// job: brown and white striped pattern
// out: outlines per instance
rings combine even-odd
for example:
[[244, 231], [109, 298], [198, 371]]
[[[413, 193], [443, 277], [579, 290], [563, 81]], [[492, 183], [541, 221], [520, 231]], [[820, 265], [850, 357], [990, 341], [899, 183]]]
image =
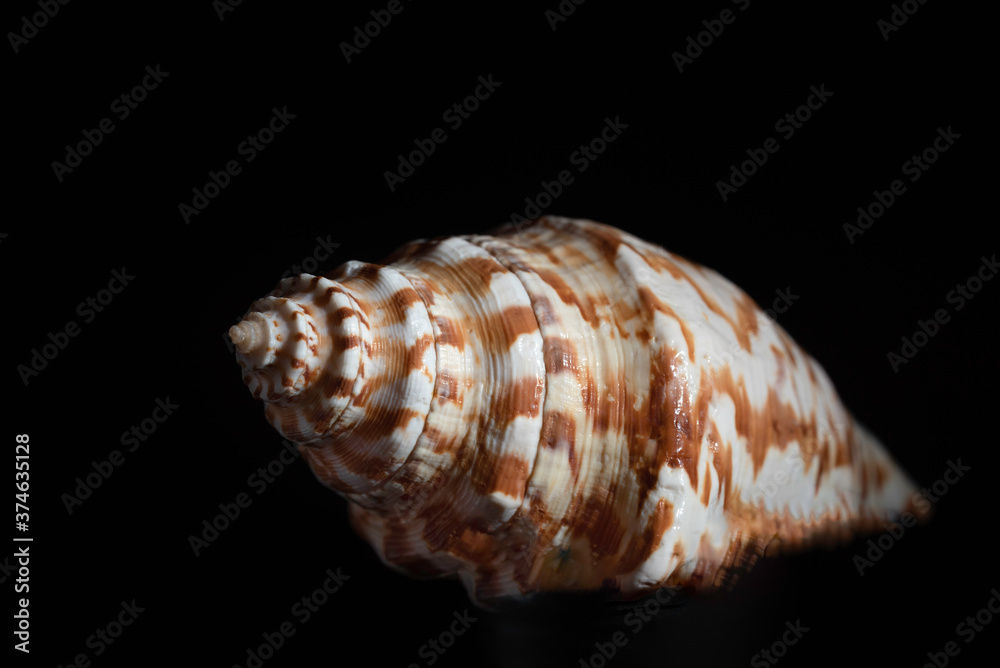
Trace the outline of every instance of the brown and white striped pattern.
[[873, 528], [913, 506], [914, 487], [880, 444], [850, 417], [824, 371], [740, 290], [718, 274], [614, 228], [587, 221], [548, 217], [520, 230], [501, 229], [493, 236], [465, 236], [414, 242], [398, 250], [384, 266], [350, 262], [325, 278], [304, 275], [284, 282], [252, 311], [288, 317], [271, 329], [307, 335], [265, 360], [241, 359], [248, 384], [267, 402], [266, 416], [287, 438], [297, 441], [320, 480], [352, 500], [351, 520], [389, 566], [416, 575], [458, 575], [479, 601], [546, 590], [603, 590], [630, 597], [664, 585], [723, 586], [771, 547], [796, 547]]

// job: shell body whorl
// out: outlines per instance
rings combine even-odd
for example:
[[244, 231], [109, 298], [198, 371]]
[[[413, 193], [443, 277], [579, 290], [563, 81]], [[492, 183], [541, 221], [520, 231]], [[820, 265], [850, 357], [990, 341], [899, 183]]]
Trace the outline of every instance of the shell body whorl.
[[773, 544], [792, 547], [872, 528], [912, 507], [913, 485], [880, 444], [849, 416], [823, 369], [741, 291], [722, 276], [617, 229], [587, 221], [548, 217], [520, 230], [414, 242], [398, 250], [384, 265], [349, 262], [323, 278], [305, 275], [283, 281], [272, 295], [250, 309], [268, 324], [268, 349], [238, 354], [247, 385], [266, 402], [266, 416], [283, 435], [296, 442], [319, 479], [349, 499], [352, 523], [388, 565], [415, 576], [458, 575], [478, 600], [556, 590], [603, 590], [629, 597], [665, 585], [722, 586]]

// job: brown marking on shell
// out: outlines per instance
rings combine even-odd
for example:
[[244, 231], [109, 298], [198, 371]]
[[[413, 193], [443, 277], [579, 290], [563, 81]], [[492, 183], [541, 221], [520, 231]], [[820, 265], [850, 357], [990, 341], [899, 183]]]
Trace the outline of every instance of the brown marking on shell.
[[449, 318], [444, 316], [435, 316], [435, 321], [439, 329], [438, 342], [441, 345], [450, 345], [464, 351], [465, 343], [464, 332], [460, 324]]
[[447, 452], [456, 453], [463, 439], [464, 434], [446, 434], [434, 427], [425, 427], [424, 434], [433, 444], [433, 453], [439, 455]]
[[730, 368], [726, 366], [714, 376], [714, 386], [720, 391], [729, 395], [735, 406], [737, 434], [747, 438], [747, 447], [753, 463], [755, 477], [763, 465], [769, 449], [773, 447], [783, 451], [791, 441], [798, 441], [804, 461], [808, 462], [817, 447], [817, 430], [815, 414], [805, 421], [791, 404], [780, 401], [773, 387], [768, 389], [766, 403], [759, 409], [754, 408], [749, 400], [744, 379], [733, 380]]
[[345, 397], [350, 396], [355, 380], [338, 376], [327, 376], [323, 384], [323, 393], [326, 398], [339, 397]]
[[407, 348], [404, 366], [408, 372], [416, 371], [420, 371], [433, 381], [433, 375], [430, 370], [426, 368], [424, 361], [424, 357], [428, 348], [434, 344], [433, 336], [429, 334], [421, 335], [416, 341], [415, 344]]
[[361, 407], [368, 405], [370, 398], [375, 395], [385, 386], [393, 383], [404, 369], [408, 372], [406, 365], [407, 352], [402, 340], [384, 340], [372, 346], [368, 353], [370, 358], [381, 361], [387, 365], [383, 373], [368, 378], [361, 388], [352, 398], [352, 404]]
[[474, 488], [480, 495], [484, 496], [495, 492], [499, 492], [515, 498], [521, 497], [524, 491], [524, 486], [533, 464], [517, 455], [509, 454], [498, 456], [489, 450], [483, 449], [478, 454], [470, 474], [470, 478]]
[[875, 486], [877, 491], [881, 491], [888, 477], [888, 474], [880, 462], [876, 462], [874, 466], [875, 476]]
[[717, 475], [720, 486], [719, 494], [723, 497], [724, 508], [728, 509], [731, 497], [732, 475], [732, 450], [730, 446], [722, 443], [714, 420], [711, 420], [708, 432], [709, 449], [712, 453], [712, 463]]
[[[742, 328], [741, 324], [734, 320], [702, 286], [686, 272], [678, 266], [677, 262], [665, 256], [659, 255], [643, 256], [651, 267], [658, 271], [666, 269], [676, 280], [684, 280], [692, 286], [705, 306], [711, 311], [725, 320], [732, 329], [740, 346], [748, 352], [752, 352], [749, 339], [750, 332]], [[693, 268], [699, 268], [693, 263], [687, 263]], [[686, 261], [677, 256], [673, 256], [679, 261]], [[755, 327], [752, 333], [757, 333]], [[737, 304], [738, 310], [741, 305]]]
[[607, 378], [603, 386], [604, 392], [598, 392], [591, 375], [587, 372], [586, 396], [585, 403], [587, 410], [587, 414], [593, 417], [592, 427], [594, 434], [598, 436], [611, 432], [618, 433], [627, 415], [632, 400], [626, 373], [621, 371], [609, 382]]
[[488, 425], [495, 429], [503, 430], [518, 416], [534, 417], [539, 415], [542, 400], [544, 396], [544, 382], [543, 378], [525, 377], [511, 382], [507, 387], [496, 391], [492, 393], [485, 411], [480, 414], [479, 422], [484, 428]]
[[611, 321], [614, 325], [620, 337], [626, 339], [630, 338], [632, 334], [627, 327], [630, 322], [640, 317], [640, 311], [632, 302], [634, 297], [630, 294], [624, 294], [618, 293], [610, 300], [611, 312]]
[[297, 305], [305, 315], [305, 316], [298, 312], [293, 313], [294, 318], [304, 318], [306, 323], [314, 320], [318, 317], [312, 306], [307, 303], [301, 303]]
[[756, 336], [759, 331], [759, 327], [757, 314], [760, 310], [757, 304], [749, 295], [744, 294], [733, 299], [737, 309], [737, 323], [740, 330], [750, 335]]
[[658, 273], [665, 271], [671, 275], [676, 280], [686, 280], [686, 275], [677, 264], [664, 254], [658, 253], [644, 254], [640, 253], [645, 261], [652, 269]]
[[853, 459], [851, 455], [851, 445], [854, 443], [855, 435], [853, 422], [850, 422], [847, 427], [846, 436], [844, 439], [838, 439], [836, 443], [836, 456], [834, 466], [838, 467], [850, 465]]
[[507, 270], [493, 258], [481, 257], [471, 257], [463, 259], [460, 263], [450, 270], [462, 275], [475, 278], [477, 280], [469, 281], [470, 286], [477, 286], [482, 293], [486, 295], [494, 273], [507, 273]]
[[594, 228], [590, 232], [591, 240], [593, 244], [610, 266], [615, 266], [615, 262], [618, 252], [619, 246], [623, 243], [621, 233], [617, 230], [608, 226], [599, 226]]
[[810, 380], [814, 386], [817, 384], [817, 379], [813, 369], [813, 364], [812, 360], [807, 358], [806, 361], [806, 367]]
[[[359, 437], [344, 439], [336, 445], [336, 463], [347, 471], [357, 476], [366, 477], [378, 481], [382, 481], [388, 476], [387, 471], [392, 463], [387, 459], [374, 455], [367, 439]], [[372, 430], [379, 434], [384, 434], [387, 429], [383, 426], [378, 426]], [[377, 421], [373, 420], [365, 424], [371, 424]]]
[[[343, 322], [343, 321], [352, 317], [357, 317], [357, 314], [354, 309], [345, 306], [331, 312], [329, 316], [329, 321], [332, 326], [339, 327]], [[332, 291], [333, 287], [329, 290]]]
[[561, 260], [559, 255], [554, 248], [546, 247], [541, 249], [551, 264], [558, 265], [562, 264], [562, 260]]
[[372, 284], [377, 282], [379, 273], [382, 269], [384, 265], [365, 263], [358, 268], [354, 276], [357, 278]]
[[[575, 244], [562, 244], [555, 247], [561, 263], [567, 264], [572, 267], [578, 267], [585, 266], [592, 263], [591, 257]], [[548, 248], [543, 243], [542, 248]], [[534, 248], [538, 247], [537, 243]]]
[[761, 556], [763, 556], [773, 537], [756, 535], [736, 527], [733, 533], [733, 537], [728, 547], [727, 552], [720, 565], [713, 583], [715, 587], [724, 588], [731, 587], [741, 573], [751, 568]]
[[315, 298], [315, 302], [320, 308], [324, 308], [332, 301], [334, 292], [338, 292], [338, 288], [335, 286], [331, 286], [327, 288]]
[[416, 419], [423, 420], [423, 413], [407, 407], [397, 406], [386, 408], [378, 406], [369, 406], [372, 414], [358, 430], [358, 435], [363, 437], [367, 440], [376, 440], [389, 435], [396, 429], [406, 428], [410, 421]]
[[543, 295], [533, 295], [533, 304], [535, 311], [537, 320], [540, 327], [547, 327], [557, 325], [560, 321], [556, 314], [554, 309], [548, 298]]
[[359, 336], [354, 334], [346, 336], [337, 336], [333, 338], [333, 343], [335, 350], [342, 351], [360, 346], [361, 340]]
[[816, 481], [814, 490], [814, 494], [818, 494], [822, 483], [824, 474], [828, 466], [828, 462], [830, 458], [830, 447], [828, 438], [824, 436], [822, 443], [817, 451], [819, 461], [816, 474]]
[[[697, 387], [695, 403], [692, 412], [693, 433], [692, 436], [693, 442], [696, 448], [701, 443], [706, 432], [709, 426], [709, 419], [708, 415], [709, 407], [712, 396], [710, 389], [710, 376], [708, 371], [702, 366], [699, 375], [699, 382]], [[702, 387], [707, 390], [702, 392]]]
[[779, 348], [773, 344], [770, 344], [769, 347], [775, 358], [778, 369], [778, 377], [776, 380], [777, 383], [781, 383], [786, 375], [787, 372], [785, 367], [786, 365], [784, 353]]
[[776, 327], [778, 333], [789, 359], [791, 360], [793, 367], [798, 368], [798, 361], [793, 349], [795, 345], [794, 341], [792, 341], [782, 327]]
[[500, 326], [504, 336], [499, 342], [507, 347], [496, 352], [506, 352], [521, 334], [529, 334], [537, 331], [538, 327], [533, 309], [528, 305], [507, 306], [496, 318], [500, 321], [496, 323]]
[[570, 340], [560, 337], [547, 337], [543, 340], [544, 362], [547, 373], [556, 374], [564, 370], [575, 374], [579, 368], [577, 354], [575, 346]]
[[363, 313], [359, 312], [352, 308], [345, 306], [330, 310], [325, 308], [333, 299], [333, 294], [339, 294], [354, 302], [347, 291], [341, 285], [333, 285], [320, 292], [314, 294], [315, 305], [326, 312], [327, 322], [334, 328], [339, 327], [344, 320], [353, 317], [357, 317], [366, 328], [369, 327], [369, 322]]
[[443, 370], [438, 373], [437, 380], [438, 384], [435, 394], [439, 405], [443, 405], [449, 402], [453, 402], [461, 406], [463, 401], [463, 395], [459, 387], [458, 378], [454, 377], [447, 370]]
[[646, 321], [651, 324], [653, 321], [653, 312], [658, 311], [676, 320], [681, 329], [687, 348], [688, 360], [694, 360], [695, 347], [693, 334], [684, 319], [678, 316], [676, 312], [657, 297], [648, 286], [639, 286], [638, 291], [639, 301]]
[[581, 505], [570, 521], [574, 535], [584, 536], [588, 539], [592, 553], [592, 558], [601, 559], [617, 554], [626, 533], [626, 524], [619, 520], [613, 496], [593, 496]]
[[711, 467], [708, 461], [705, 465], [705, 473], [702, 482], [702, 487], [701, 500], [703, 505], [708, 506], [710, 502], [711, 494]]
[[[685, 547], [682, 540], [678, 539], [675, 543], [671, 552], [672, 560], [678, 563], [684, 562], [685, 556]], [[667, 579], [668, 586], [676, 586], [680, 584], [679, 575], [676, 571]], [[692, 581], [685, 583], [686, 585], [690, 586], [694, 584], [694, 580], [692, 577]]]
[[363, 384], [359, 390], [352, 395], [351, 404], [355, 406], [362, 407], [366, 406], [370, 397], [374, 394], [379, 387], [387, 381], [384, 377], [376, 376]]
[[317, 380], [323, 373], [322, 367], [308, 367], [308, 365], [303, 373], [303, 382], [306, 387], [312, 387]]
[[418, 537], [414, 535], [410, 527], [401, 519], [397, 517], [390, 517], [384, 524], [383, 554], [386, 560], [397, 564], [402, 568], [418, 577], [434, 577], [443, 575], [448, 572], [439, 564], [419, 553]]
[[664, 463], [673, 468], [684, 468], [688, 474], [692, 487], [697, 489], [698, 477], [697, 467], [700, 444], [695, 442], [692, 427], [696, 419], [691, 412], [690, 396], [687, 391], [686, 382], [677, 359], [677, 353], [664, 345], [652, 359], [649, 401], [649, 416], [651, 435], [657, 443], [656, 471]]
[[415, 304], [424, 304], [417, 292], [411, 287], [405, 287], [395, 292], [382, 304], [382, 308], [388, 309], [392, 316], [387, 323], [402, 322], [406, 319], [406, 313], [409, 308]]
[[654, 511], [647, 522], [645, 529], [640, 533], [633, 535], [625, 549], [620, 564], [621, 572], [626, 573], [633, 571], [643, 562], [658, 548], [664, 533], [673, 524], [673, 506], [665, 499], [661, 498], [658, 501]]
[[325, 434], [341, 414], [343, 410], [327, 409], [323, 404], [319, 403], [312, 407], [309, 416], [309, 422], [314, 425], [314, 431], [319, 434]]
[[525, 500], [515, 518], [515, 524], [529, 527], [537, 527], [536, 537], [541, 541], [552, 538], [560, 529], [553, 521], [553, 517], [548, 508], [543, 497], [538, 491], [533, 491]]
[[579, 463], [575, 448], [576, 430], [576, 421], [574, 417], [558, 411], [547, 411], [543, 418], [543, 425], [541, 430], [540, 445], [545, 448], [557, 449], [559, 443], [565, 443], [567, 448], [567, 458], [574, 478], [579, 474]]
[[419, 258], [413, 266], [427, 282], [438, 286], [442, 294], [453, 293], [461, 293], [478, 298], [487, 297], [490, 293], [490, 285], [493, 273], [507, 273], [506, 269], [492, 258], [476, 256], [463, 259], [453, 264], [445, 265], [439, 263], [445, 260], [438, 258]]
[[[451, 345], [463, 352], [471, 341], [478, 343], [485, 354], [500, 359], [509, 354], [518, 337], [538, 331], [538, 325], [530, 305], [510, 305], [495, 311], [491, 302], [484, 302], [484, 308], [465, 313], [465, 320], [461, 324], [447, 316], [434, 315], [439, 345]], [[443, 258], [425, 258], [414, 265], [427, 276], [426, 280], [435, 284], [443, 294], [470, 294], [491, 300], [495, 299], [490, 287], [494, 274], [508, 274], [507, 270], [493, 257], [467, 257], [451, 265], [441, 264]], [[525, 409], [521, 405], [525, 400], [534, 405], [527, 413], [538, 415], [540, 399], [535, 398], [544, 386], [544, 378], [526, 381], [520, 380], [507, 390], [515, 393], [509, 398], [501, 391], [493, 394], [490, 407], [480, 413], [481, 428], [503, 430], [510, 420]], [[452, 400], [462, 406], [463, 395], [457, 379], [452, 377], [448, 369], [442, 368], [438, 371], [443, 377], [437, 387], [438, 405], [442, 406]], [[513, 414], [506, 401], [513, 397]], [[529, 385], [530, 392], [520, 392]]]
[[495, 551], [496, 537], [492, 536], [473, 527], [463, 527], [456, 533], [451, 534], [447, 542], [448, 551], [459, 558], [475, 562], [489, 564], [488, 556]]
[[592, 328], [598, 329], [601, 321], [592, 298], [588, 296], [579, 296], [576, 291], [566, 283], [561, 276], [554, 271], [546, 269], [535, 268], [533, 270], [541, 279], [555, 290], [562, 302], [568, 305], [572, 304], [576, 306], [582, 316]]
[[412, 286], [426, 306], [432, 306], [436, 303], [435, 298], [435, 287], [434, 283], [427, 281], [416, 275], [408, 275], [407, 278], [410, 282]]
[[445, 499], [427, 505], [418, 512], [416, 519], [424, 521], [422, 537], [428, 547], [432, 551], [447, 553], [474, 563], [488, 563], [490, 554], [494, 551], [496, 538], [473, 527], [454, 516], [449, 500]]

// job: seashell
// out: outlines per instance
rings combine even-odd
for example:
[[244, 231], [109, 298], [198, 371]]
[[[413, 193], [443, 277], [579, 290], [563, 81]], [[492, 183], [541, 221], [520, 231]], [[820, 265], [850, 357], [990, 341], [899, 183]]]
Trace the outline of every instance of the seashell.
[[326, 276], [301, 275], [283, 281], [230, 331], [246, 383], [275, 429], [298, 446], [319, 480], [348, 499], [352, 524], [388, 566], [414, 576], [457, 575], [479, 602], [546, 591], [599, 590], [628, 599], [667, 585], [707, 589], [727, 585], [766, 551], [843, 540], [907, 511], [923, 516], [911, 502], [917, 490], [880, 443], [847, 413], [825, 371], [746, 295], [721, 275], [607, 225], [547, 216], [522, 229], [411, 242], [380, 265], [350, 261]]

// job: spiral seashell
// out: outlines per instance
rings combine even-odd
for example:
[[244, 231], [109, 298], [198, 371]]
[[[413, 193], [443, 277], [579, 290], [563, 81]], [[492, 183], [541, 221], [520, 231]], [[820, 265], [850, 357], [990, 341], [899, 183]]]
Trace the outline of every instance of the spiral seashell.
[[415, 576], [458, 575], [474, 598], [481, 601], [542, 591], [599, 590], [630, 598], [663, 586], [718, 587], [729, 583], [767, 550], [840, 540], [914, 509], [915, 488], [880, 443], [847, 413], [825, 371], [739, 289], [720, 275], [615, 228], [588, 221], [548, 217], [520, 229], [500, 228], [494, 236], [472, 235], [412, 242], [380, 265], [349, 261], [327, 276], [302, 275], [285, 280], [230, 331], [246, 383], [276, 430], [297, 445], [319, 479], [349, 500], [351, 522], [388, 566]]

